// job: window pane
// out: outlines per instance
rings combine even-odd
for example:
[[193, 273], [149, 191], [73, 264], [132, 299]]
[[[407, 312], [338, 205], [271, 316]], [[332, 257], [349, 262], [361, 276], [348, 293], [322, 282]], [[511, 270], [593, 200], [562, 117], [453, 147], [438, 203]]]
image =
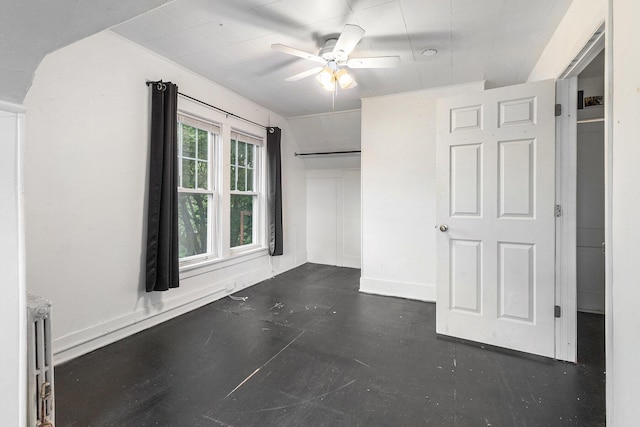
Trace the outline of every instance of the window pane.
[[247, 191], [252, 191], [254, 190], [253, 173], [253, 169], [247, 169], [246, 188]]
[[187, 157], [195, 158], [196, 150], [196, 128], [183, 124], [182, 127], [183, 131], [182, 142], [182, 156]]
[[198, 188], [203, 189], [208, 189], [208, 163], [206, 162], [200, 161], [197, 163], [198, 173]]
[[248, 144], [247, 147], [247, 166], [251, 168], [253, 168], [253, 161], [255, 146], [253, 145]]
[[237, 180], [237, 190], [240, 191], [245, 191], [246, 189], [246, 178], [245, 174], [246, 169], [244, 168], [238, 167], [237, 170], [237, 175], [238, 173]]
[[237, 152], [238, 159], [238, 165], [241, 166], [245, 166], [246, 164], [246, 143], [238, 141], [238, 154]]
[[235, 195], [231, 195], [231, 227], [230, 246], [235, 247], [252, 243], [252, 236], [253, 232], [252, 227], [253, 201], [253, 196]]
[[231, 154], [230, 163], [231, 165], [235, 165], [236, 163], [236, 143], [238, 143], [234, 140], [231, 140]]
[[198, 130], [198, 159], [204, 160], [208, 160], [208, 131]]
[[235, 166], [231, 166], [230, 181], [230, 190], [232, 191], [236, 190], [236, 168]]
[[195, 172], [196, 164], [195, 160], [182, 159], [182, 188], [195, 188]]
[[203, 194], [193, 194], [179, 193], [178, 198], [178, 221], [179, 243], [179, 256], [180, 258], [207, 253], [208, 217], [208, 199], [209, 195]]

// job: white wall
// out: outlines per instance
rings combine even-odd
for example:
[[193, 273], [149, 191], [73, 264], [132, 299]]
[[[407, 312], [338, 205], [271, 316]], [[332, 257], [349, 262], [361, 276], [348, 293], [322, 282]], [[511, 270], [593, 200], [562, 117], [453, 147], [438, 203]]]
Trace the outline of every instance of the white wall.
[[[612, 90], [605, 99], [605, 107], [610, 115], [611, 128], [604, 128], [607, 135], [606, 165], [608, 200], [608, 222], [605, 226], [610, 228], [607, 250], [608, 280], [606, 313], [607, 335], [607, 424], [613, 426], [633, 426], [640, 418], [640, 407], [637, 403], [640, 399], [640, 368], [637, 362], [637, 355], [640, 351], [640, 312], [636, 306], [640, 299], [639, 272], [640, 246], [640, 228], [637, 224], [637, 212], [640, 207], [640, 169], [637, 162], [640, 157], [640, 146], [637, 142], [640, 134], [640, 91], [640, 52], [635, 41], [640, 35], [637, 19], [640, 14], [640, 3], [635, 0], [582, 0], [572, 4], [529, 79], [534, 80], [557, 77], [576, 54], [602, 20], [609, 16], [610, 20], [607, 25], [607, 59], [609, 78], [612, 82]], [[609, 4], [613, 8], [610, 15]]]
[[551, 38], [526, 81], [538, 81], [558, 77], [578, 54], [593, 34], [604, 21], [607, 15], [608, 5], [608, 0], [581, 0], [572, 2], [567, 12]]
[[640, 366], [637, 361], [640, 350], [640, 311], [637, 306], [640, 299], [640, 228], [638, 224], [638, 211], [640, 207], [640, 170], [639, 166], [640, 152], [639, 136], [640, 132], [640, 52], [637, 41], [640, 37], [638, 22], [640, 15], [640, 3], [636, 0], [613, 0], [613, 54], [612, 75], [613, 83], [612, 152], [611, 218], [612, 232], [610, 250], [612, 258], [612, 285], [609, 311], [611, 326], [611, 347], [607, 353], [608, 369], [607, 382], [612, 382], [611, 399], [608, 403], [609, 425], [622, 426], [637, 425], [640, 415]]
[[25, 404], [26, 392], [26, 293], [24, 271], [24, 237], [23, 233], [21, 149], [23, 141], [24, 111], [22, 107], [0, 101], [0, 273], [0, 345], [2, 349], [0, 353], [0, 391], [0, 412], [3, 426], [23, 426], [26, 422], [26, 408]]
[[440, 88], [430, 90], [363, 99], [362, 112], [362, 272], [360, 291], [430, 301], [435, 301], [436, 266], [436, 160], [436, 101], [439, 97], [454, 96], [473, 90], [483, 90], [484, 82]]
[[[29, 108], [25, 157], [27, 287], [30, 291], [52, 301], [54, 313], [53, 326], [54, 352], [58, 363], [226, 295], [228, 286], [241, 289], [306, 261], [305, 171], [301, 162], [294, 161], [295, 143], [283, 118], [207, 80], [107, 31], [81, 41], [48, 55], [38, 69], [24, 104]], [[145, 80], [168, 80], [178, 84], [180, 91], [257, 122], [282, 127], [284, 256], [272, 258], [273, 272], [265, 251], [212, 266], [181, 272], [181, 288], [162, 293], [144, 293], [144, 253], [146, 189], [146, 173], [148, 158], [148, 90]], [[259, 130], [206, 108], [190, 105], [189, 110], [250, 132]]]
[[361, 215], [360, 170], [354, 169], [321, 169], [321, 170], [307, 170], [307, 249], [309, 262], [355, 268], [361, 268]]

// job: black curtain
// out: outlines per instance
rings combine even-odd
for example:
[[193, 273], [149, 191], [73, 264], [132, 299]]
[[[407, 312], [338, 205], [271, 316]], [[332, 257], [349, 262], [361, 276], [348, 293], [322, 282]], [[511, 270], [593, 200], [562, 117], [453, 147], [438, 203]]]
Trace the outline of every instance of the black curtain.
[[178, 174], [177, 155], [177, 103], [178, 87], [171, 82], [151, 82], [150, 165], [148, 195], [148, 220], [146, 266], [146, 292], [165, 291], [179, 286], [179, 277], [177, 183]]
[[268, 205], [269, 245], [269, 252], [271, 256], [282, 255], [283, 251], [282, 212], [281, 165], [281, 129], [277, 127], [269, 127], [267, 130], [267, 152], [268, 174], [268, 194], [267, 201]]

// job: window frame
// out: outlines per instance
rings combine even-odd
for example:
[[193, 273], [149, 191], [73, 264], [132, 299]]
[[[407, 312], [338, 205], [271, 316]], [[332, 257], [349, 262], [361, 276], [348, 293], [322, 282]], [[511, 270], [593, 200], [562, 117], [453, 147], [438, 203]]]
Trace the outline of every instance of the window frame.
[[[266, 255], [268, 251], [267, 243], [266, 166], [266, 135], [260, 127], [253, 128], [228, 117], [218, 116], [196, 104], [187, 103], [178, 108], [178, 121], [200, 129], [209, 130], [215, 137], [209, 143], [209, 150], [207, 158], [209, 166], [209, 190], [177, 188], [179, 193], [189, 192], [193, 193], [212, 192], [208, 206], [209, 227], [207, 237], [207, 252], [179, 259], [180, 275], [184, 278], [217, 270], [237, 263], [239, 259], [252, 259]], [[236, 139], [254, 146], [253, 171], [254, 186], [252, 191], [232, 191], [230, 182], [231, 144], [232, 134]], [[231, 198], [233, 194], [253, 196], [252, 227], [252, 243], [231, 247]], [[180, 180], [182, 177], [182, 138], [180, 137], [178, 155]]]
[[[206, 252], [179, 258], [179, 267], [220, 259], [221, 255], [221, 248], [219, 243], [220, 229], [219, 225], [220, 195], [220, 147], [222, 139], [222, 131], [221, 126], [209, 120], [178, 110], [178, 142], [177, 146], [178, 162], [178, 197], [182, 194], [207, 194], [207, 245]], [[197, 188], [197, 168], [194, 179], [194, 188], [182, 187], [183, 181], [183, 139], [182, 134], [184, 125], [190, 126], [207, 133], [207, 189]], [[195, 160], [197, 166], [199, 159], [196, 147]], [[193, 158], [187, 157], [190, 161]]]
[[[265, 179], [264, 174], [266, 169], [264, 163], [265, 156], [264, 151], [264, 137], [259, 137], [232, 127], [229, 137], [229, 223], [228, 225], [229, 237], [228, 245], [230, 254], [234, 255], [251, 251], [258, 248], [262, 249], [265, 248], [265, 230], [266, 204], [264, 203], [265, 193]], [[250, 196], [253, 198], [252, 209], [252, 238], [251, 243], [231, 246], [231, 197], [236, 196]], [[238, 164], [238, 154], [237, 147], [240, 142], [252, 146], [253, 152], [253, 190], [237, 190]], [[231, 163], [231, 153], [234, 142], [236, 147], [236, 160], [235, 165]], [[232, 175], [231, 171], [234, 166], [236, 167], [235, 180], [232, 186]]]

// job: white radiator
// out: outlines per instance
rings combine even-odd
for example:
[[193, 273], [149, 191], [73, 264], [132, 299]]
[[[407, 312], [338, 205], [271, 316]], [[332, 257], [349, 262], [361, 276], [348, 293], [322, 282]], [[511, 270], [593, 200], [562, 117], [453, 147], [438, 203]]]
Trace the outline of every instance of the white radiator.
[[54, 371], [51, 344], [51, 303], [39, 297], [29, 294], [27, 302], [27, 317], [28, 341], [27, 345], [28, 365], [28, 395], [27, 399], [28, 427], [52, 427], [54, 422]]

